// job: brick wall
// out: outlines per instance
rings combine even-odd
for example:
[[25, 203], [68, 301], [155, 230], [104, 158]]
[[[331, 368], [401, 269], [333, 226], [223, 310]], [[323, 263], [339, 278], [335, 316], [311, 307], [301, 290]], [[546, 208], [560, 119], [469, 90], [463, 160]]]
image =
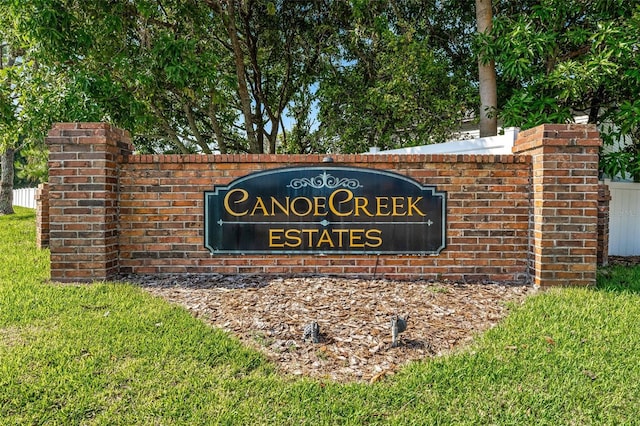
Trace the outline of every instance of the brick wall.
[[204, 245], [204, 192], [256, 171], [287, 166], [319, 165], [324, 156], [312, 155], [132, 155], [127, 134], [102, 123], [56, 124], [47, 140], [51, 149], [50, 166], [51, 275], [54, 280], [69, 281], [105, 280], [120, 273], [325, 274], [364, 277], [446, 279], [458, 281], [526, 281], [541, 285], [594, 284], [597, 240], [597, 133], [589, 126], [546, 125], [523, 133], [514, 150], [518, 155], [333, 155], [334, 165], [365, 167], [396, 172], [410, 177], [424, 185], [435, 185], [439, 191], [447, 191], [447, 246], [438, 256], [360, 255], [211, 255]]
[[39, 248], [49, 248], [49, 242], [49, 201], [48, 184], [44, 183], [39, 185], [36, 191], [36, 246]]
[[64, 123], [55, 125], [46, 139], [49, 146], [49, 218], [51, 262], [51, 279], [63, 281], [105, 280], [116, 275], [119, 270], [118, 235], [118, 157], [131, 151], [131, 147], [127, 133], [103, 123]]
[[587, 285], [595, 283], [597, 251], [598, 181], [598, 153], [601, 142], [594, 125], [564, 125], [543, 125], [520, 133], [514, 145], [514, 153], [531, 156], [532, 162], [531, 182], [532, 216], [529, 232], [531, 243], [529, 247], [529, 272], [535, 285], [545, 286], [566, 285]]
[[611, 200], [611, 194], [608, 186], [600, 183], [598, 191], [598, 231], [597, 254], [597, 266], [606, 266], [608, 263], [609, 229], [610, 211], [609, 205]]
[[431, 278], [443, 276], [454, 280], [523, 279], [525, 259], [517, 254], [526, 252], [527, 236], [529, 163], [527, 157], [498, 156], [412, 155], [407, 156], [371, 155], [333, 155], [334, 165], [360, 166], [397, 172], [411, 177], [423, 184], [435, 185], [448, 193], [448, 247], [437, 257], [423, 256], [301, 255], [279, 256], [249, 255], [243, 256], [221, 255], [211, 256], [203, 246], [203, 191], [212, 189], [214, 184], [224, 185], [241, 176], [264, 169], [296, 165], [315, 165], [321, 163], [322, 156], [221, 155], [207, 156], [172, 156], [131, 156], [124, 158], [120, 177], [121, 193], [120, 266], [125, 273], [198, 272], [237, 273], [316, 274], [326, 273], [344, 275], [404, 278], [416, 275]]

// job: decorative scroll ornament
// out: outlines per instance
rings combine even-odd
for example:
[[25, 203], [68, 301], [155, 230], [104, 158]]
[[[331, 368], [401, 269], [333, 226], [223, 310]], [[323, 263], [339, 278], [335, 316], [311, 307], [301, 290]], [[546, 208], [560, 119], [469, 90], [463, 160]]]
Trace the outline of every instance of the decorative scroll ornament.
[[340, 187], [344, 187], [350, 189], [362, 188], [363, 187], [357, 179], [343, 178], [338, 178], [331, 175], [325, 171], [316, 177], [308, 178], [297, 178], [291, 180], [287, 187], [295, 189], [299, 189], [307, 186], [318, 189], [323, 188], [327, 188], [331, 189]]

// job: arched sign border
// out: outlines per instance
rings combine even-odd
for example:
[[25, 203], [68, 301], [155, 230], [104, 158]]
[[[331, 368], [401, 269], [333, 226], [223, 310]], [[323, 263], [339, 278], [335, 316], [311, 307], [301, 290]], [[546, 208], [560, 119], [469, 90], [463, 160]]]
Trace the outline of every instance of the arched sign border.
[[437, 255], [446, 247], [446, 192], [437, 190], [436, 186], [424, 186], [412, 179], [397, 173], [375, 169], [337, 166], [313, 166], [276, 168], [253, 173], [204, 193], [204, 245], [213, 254], [392, 254]]

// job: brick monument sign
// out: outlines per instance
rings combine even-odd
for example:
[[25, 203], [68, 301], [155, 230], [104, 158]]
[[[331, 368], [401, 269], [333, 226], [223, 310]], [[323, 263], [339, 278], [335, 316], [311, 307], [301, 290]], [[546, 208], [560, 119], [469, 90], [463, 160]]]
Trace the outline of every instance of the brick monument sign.
[[544, 125], [519, 133], [511, 155], [412, 154], [408, 155], [330, 155], [332, 163], [324, 163], [325, 155], [228, 154], [224, 155], [135, 155], [128, 133], [104, 123], [60, 123], [48, 133], [50, 181], [39, 194], [39, 241], [50, 248], [52, 281], [108, 280], [122, 274], [204, 273], [298, 275], [314, 274], [397, 279], [446, 279], [454, 281], [513, 281], [544, 286], [595, 284], [598, 255], [606, 260], [606, 223], [598, 219], [607, 213], [606, 202], [599, 206], [598, 151], [602, 141], [592, 125], [563, 124]]

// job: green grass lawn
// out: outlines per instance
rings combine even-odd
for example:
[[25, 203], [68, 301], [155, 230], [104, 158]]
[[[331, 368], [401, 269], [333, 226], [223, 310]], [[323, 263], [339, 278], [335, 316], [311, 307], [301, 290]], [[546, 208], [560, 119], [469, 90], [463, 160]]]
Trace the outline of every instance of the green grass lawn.
[[18, 208], [15, 216], [0, 216], [0, 424], [104, 425], [263, 424], [356, 424], [532, 424], [539, 425], [640, 424], [640, 267], [601, 269], [598, 289], [555, 289], [530, 298], [523, 306], [515, 307], [502, 324], [478, 338], [473, 346], [450, 356], [411, 364], [392, 378], [373, 384], [337, 384], [326, 381], [282, 377], [262, 355], [241, 345], [236, 339], [191, 317], [186, 310], [153, 297], [133, 286], [120, 284], [60, 285], [48, 283], [48, 251], [35, 249], [34, 211]]

